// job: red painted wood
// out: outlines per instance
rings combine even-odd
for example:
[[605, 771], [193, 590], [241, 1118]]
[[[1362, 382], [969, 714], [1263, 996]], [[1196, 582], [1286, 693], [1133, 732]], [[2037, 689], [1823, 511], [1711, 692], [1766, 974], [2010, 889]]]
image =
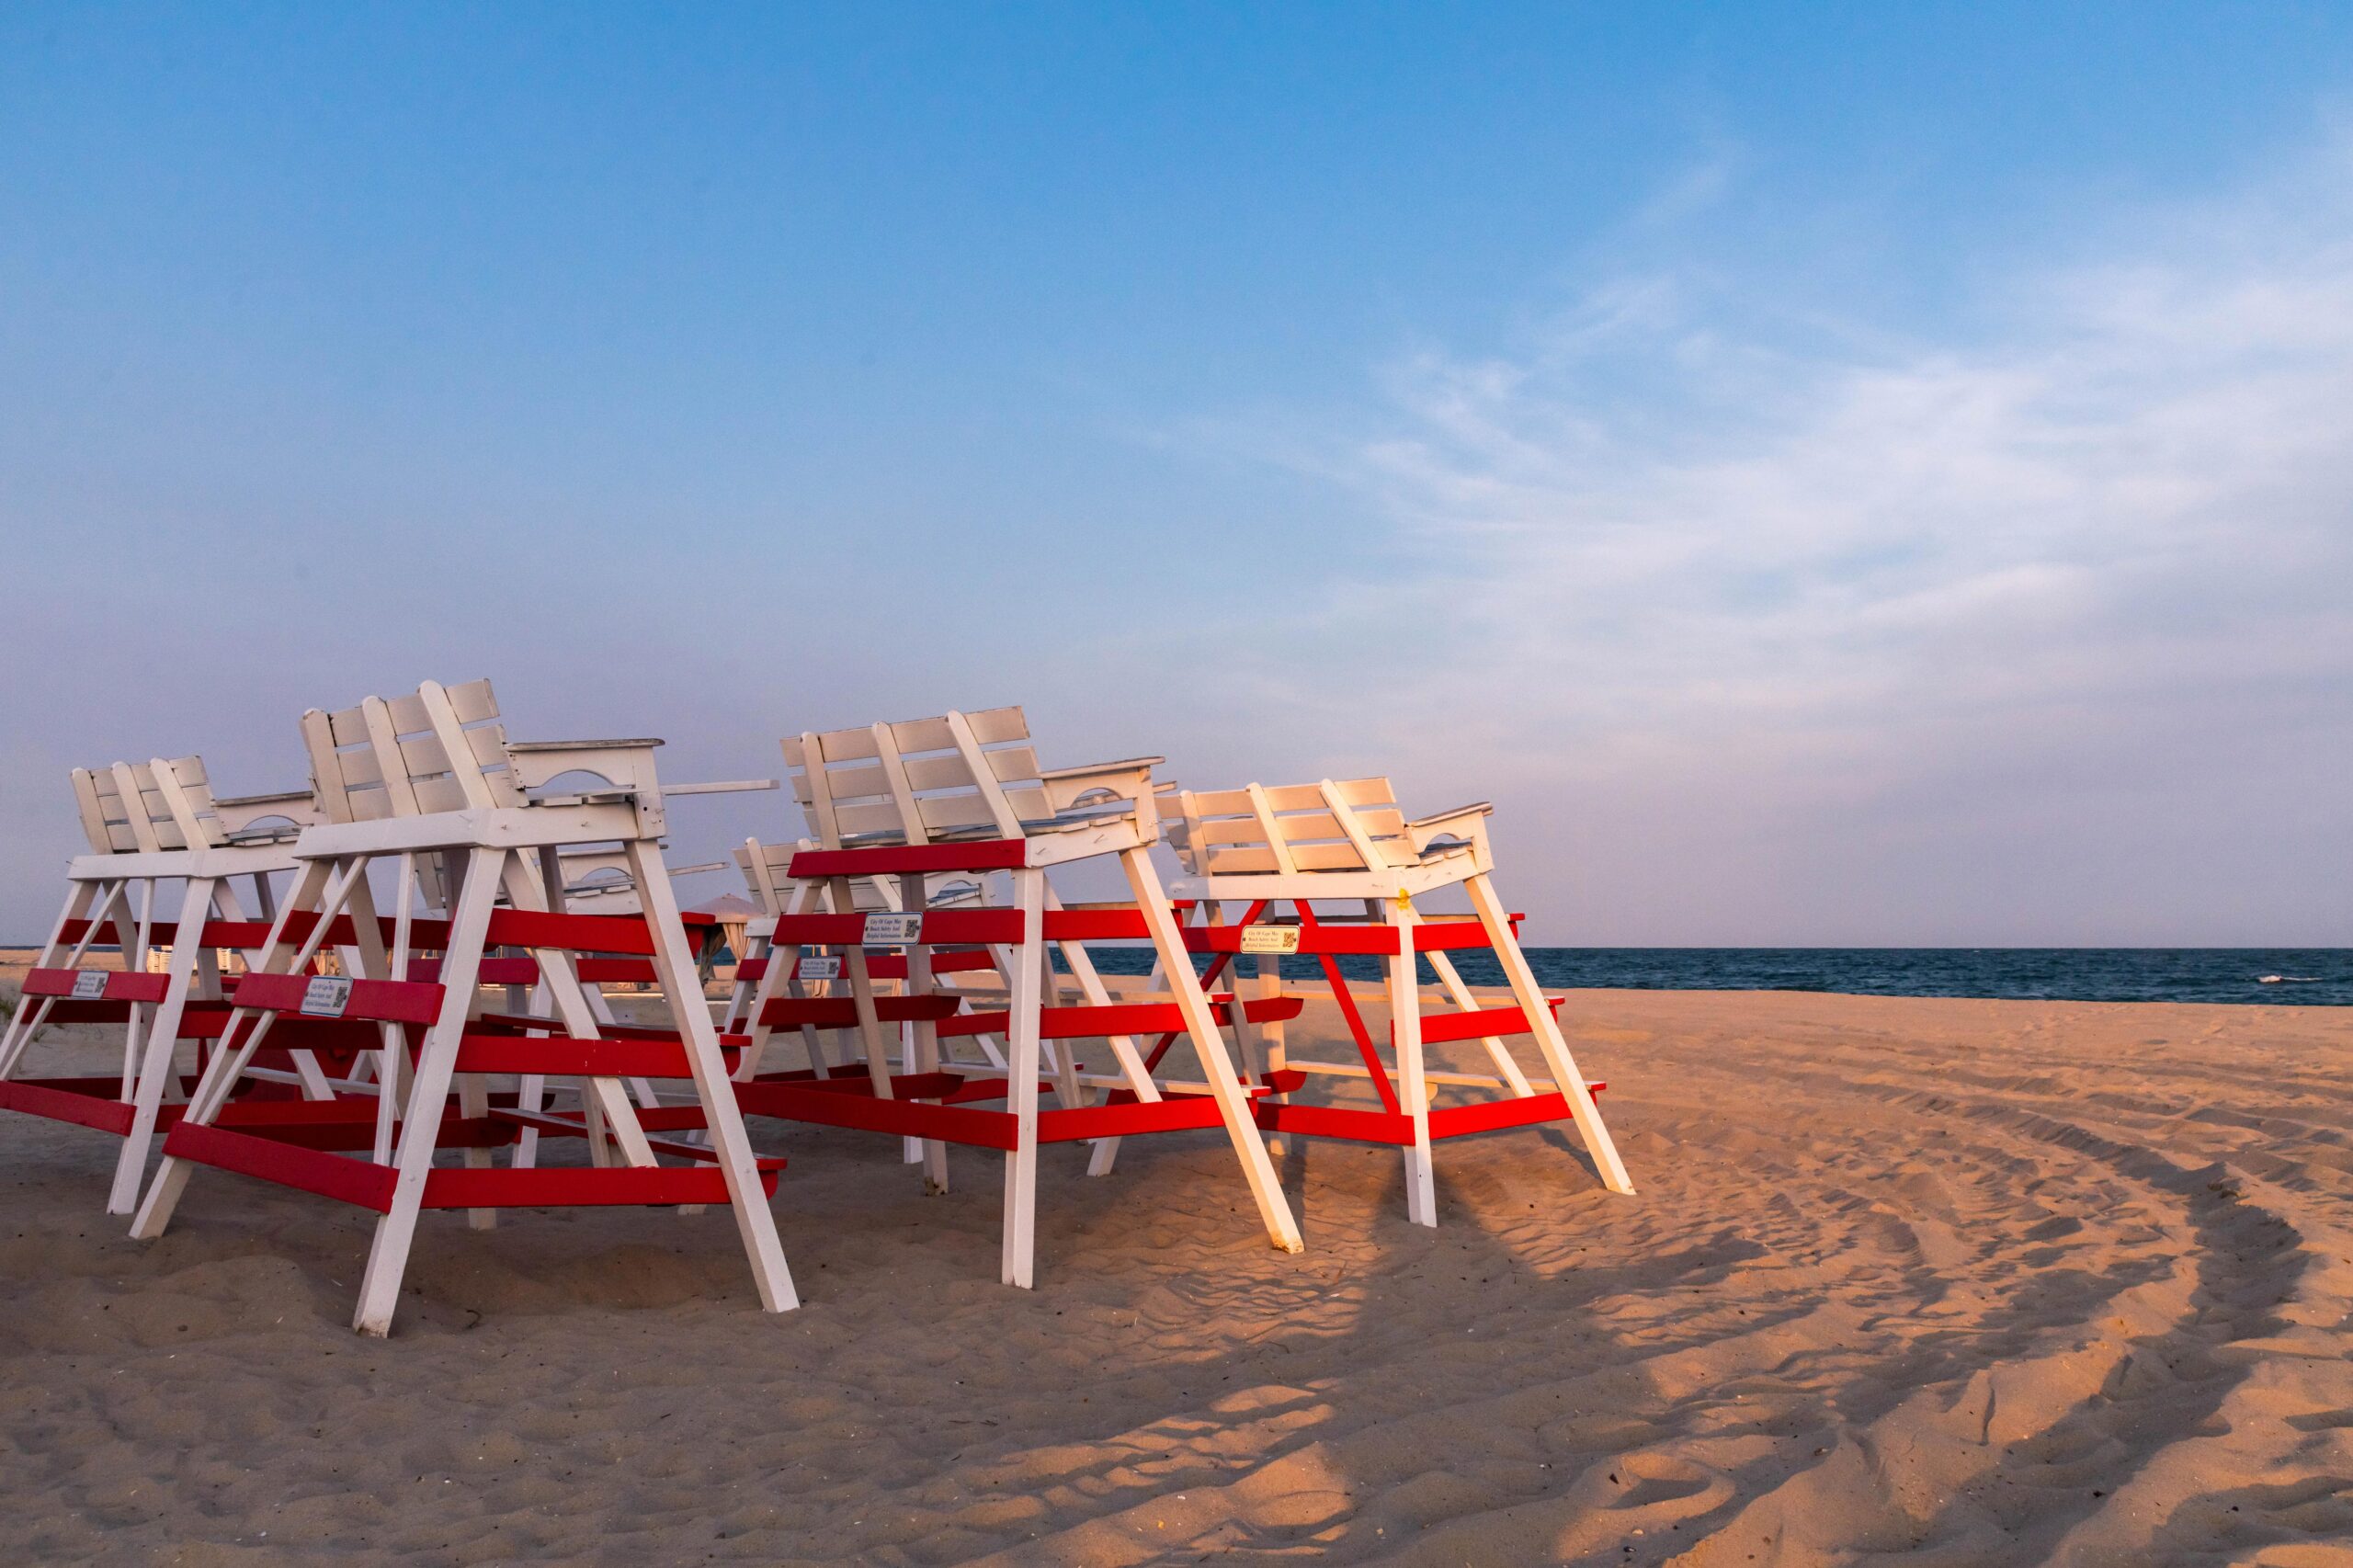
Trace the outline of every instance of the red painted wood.
[[[700, 1105], [677, 1105], [634, 1108], [641, 1128], [649, 1132], [700, 1130], [707, 1126], [707, 1117]], [[543, 1131], [575, 1136], [585, 1136], [585, 1126], [576, 1115], [558, 1112], [543, 1112], [539, 1119], [530, 1123]], [[516, 1110], [493, 1113], [506, 1119], [520, 1119], [529, 1115]]]
[[552, 1076], [637, 1077], [679, 1079], [692, 1076], [685, 1049], [677, 1043], [607, 1039], [583, 1040], [557, 1036], [536, 1038], [514, 1035], [468, 1034], [461, 1038], [455, 1071], [472, 1074], [543, 1074]]
[[1531, 1096], [1485, 1101], [1432, 1110], [1428, 1118], [1430, 1136], [1436, 1140], [1568, 1119], [1572, 1114], [1564, 1095], [1556, 1091]]
[[[267, 1047], [285, 1051], [302, 1050], [347, 1054], [380, 1048], [382, 1032], [376, 1022], [354, 1017], [334, 1019], [275, 1013], [267, 1040]], [[418, 1026], [404, 1025], [404, 1031], [413, 1043], [418, 1037]]]
[[[1021, 919], [1018, 910], [1002, 909], [934, 910], [926, 914], [917, 938], [918, 945], [972, 946], [993, 944], [1020, 943]], [[775, 939], [778, 946], [818, 946], [854, 947], [862, 944], [865, 926], [864, 914], [827, 914], [786, 915], [778, 917]]]
[[[421, 1207], [433, 1210], [515, 1207], [662, 1206], [729, 1203], [723, 1173], [709, 1166], [686, 1167], [620, 1167], [502, 1169], [436, 1169], [427, 1176]], [[773, 1173], [763, 1173], [762, 1186], [772, 1197], [776, 1179]]]
[[1011, 1151], [1016, 1145], [1015, 1119], [1008, 1113], [906, 1100], [881, 1101], [867, 1096], [833, 1093], [809, 1086], [763, 1081], [737, 1085], [737, 1100], [744, 1112], [790, 1120], [933, 1139], [960, 1144]]
[[86, 1127], [121, 1137], [128, 1134], [134, 1118], [134, 1107], [119, 1099], [119, 1078], [0, 1081], [0, 1108], [16, 1110], [54, 1120]]
[[165, 1141], [165, 1153], [300, 1189], [383, 1213], [389, 1210], [397, 1174], [392, 1167], [300, 1147], [277, 1139], [183, 1120], [172, 1128]]
[[[988, 968], [993, 960], [985, 950], [970, 951], [938, 951], [932, 954], [932, 968], [935, 974]], [[877, 952], [867, 956], [867, 970], [870, 980], [904, 980], [910, 968], [904, 957]], [[734, 978], [739, 982], [755, 984], [764, 977], [769, 965], [766, 959], [752, 959], [738, 965]]]
[[1018, 869], [1026, 865], [1027, 840], [1016, 838], [975, 840], [926, 846], [888, 846], [867, 848], [800, 850], [792, 858], [788, 871], [796, 878]]
[[[1311, 925], [1302, 922], [1300, 954], [1388, 956], [1399, 950], [1395, 927], [1355, 922]], [[1475, 920], [1427, 920], [1414, 928], [1414, 945], [1416, 952], [1492, 949], [1483, 926]], [[1211, 926], [1188, 926], [1184, 928], [1188, 951], [1230, 954], [1239, 953], [1242, 931], [1256, 921], [1254, 917], [1237, 924]]]
[[[1424, 1044], [1439, 1044], [1469, 1040], [1503, 1037], [1533, 1032], [1523, 1009], [1515, 1005], [1482, 1010], [1423, 1015], [1420, 1022]], [[1392, 1024], [1391, 1037], [1392, 1048], [1395, 1037]]]
[[[1176, 1003], [1141, 1003], [1040, 1008], [1040, 1039], [1057, 1040], [1147, 1034], [1173, 1028], [1181, 1032], [1184, 1028], [1182, 1008]], [[959, 1014], [941, 1023], [938, 1031], [942, 1039], [1007, 1032], [1009, 1012], [1001, 1010]], [[1245, 1016], [1253, 1021], [1265, 1022], [1295, 1018], [1303, 1009], [1303, 999], [1280, 997], [1245, 1001]], [[1231, 1025], [1230, 1001], [1214, 1001], [1210, 1006], [1219, 1026]]]
[[[905, 1099], [932, 1099], [950, 1096], [964, 1084], [962, 1075], [949, 1072], [895, 1074], [889, 1077], [892, 1097]], [[797, 1081], [800, 1085], [819, 1092], [872, 1096], [873, 1089], [871, 1078], [861, 1070], [854, 1074], [818, 1079], [804, 1072], [781, 1077], [781, 1081]], [[762, 1082], [772, 1081], [764, 1076]]]
[[1043, 916], [1043, 932], [1046, 940], [1082, 942], [1150, 938], [1150, 930], [1140, 910], [1130, 906], [1120, 908], [1048, 910]]
[[[832, 1029], [857, 1028], [858, 1020], [855, 998], [844, 996], [815, 998], [773, 997], [761, 1014], [761, 1022], [769, 1028], [796, 1028], [803, 1026]], [[887, 1023], [949, 1019], [961, 1004], [956, 995], [937, 993], [921, 995], [881, 996], [874, 999], [877, 1019]]]
[[[497, 1113], [499, 1119], [512, 1124], [517, 1131], [528, 1127], [556, 1136], [585, 1136], [585, 1123], [577, 1117], [553, 1113], [506, 1109]], [[716, 1164], [719, 1156], [716, 1149], [656, 1137], [647, 1139], [647, 1147], [654, 1153], [686, 1158], [703, 1164]], [[755, 1156], [756, 1169], [763, 1172], [780, 1171], [787, 1164], [781, 1156]], [[699, 1119], [693, 1125], [699, 1127], [704, 1123]]]
[[[485, 957], [480, 960], [475, 982], [480, 985], [536, 985], [540, 978], [540, 968], [536, 960], [527, 957]], [[413, 981], [438, 983], [441, 979], [443, 961], [439, 957], [413, 957], [409, 961], [407, 978]]]
[[[285, 939], [298, 946], [320, 926], [320, 917], [315, 911], [293, 910], [281, 913], [280, 931]], [[349, 915], [337, 915], [327, 926], [327, 933], [321, 947], [335, 948], [353, 945], [356, 939], [356, 927]], [[412, 928], [413, 941], [419, 946], [441, 946], [441, 941], [428, 941], [416, 928], [437, 923], [415, 922]], [[390, 940], [391, 921], [379, 920], [386, 940]], [[445, 933], [447, 923], [438, 923]]]
[[[1402, 1115], [1402, 1103], [1375, 1047], [1352, 994], [1336, 961], [1329, 951], [1318, 954], [1319, 963], [1347, 1024], [1386, 1115]], [[1307, 901], [1293, 902], [1301, 923], [1303, 942], [1308, 935], [1320, 936], [1324, 930]], [[1392, 951], [1395, 951], [1395, 936], [1391, 935]]]
[[[1165, 1032], [1146, 1057], [1147, 1071], [1156, 1070], [1174, 1042], [1185, 1031], [1179, 1029]], [[1236, 955], [1233, 953], [1220, 953], [1213, 957], [1200, 981], [1205, 990], [1214, 984]], [[1258, 900], [1249, 903], [1240, 924], [1246, 926], [1257, 921], [1267, 909], [1268, 900]], [[1197, 901], [1177, 901], [1171, 905], [1176, 915], [1180, 932], [1188, 928], [1187, 921]]]
[[1305, 1105], [1263, 1097], [1253, 1103], [1257, 1126], [1266, 1131], [1391, 1145], [1409, 1145], [1414, 1142], [1411, 1118], [1366, 1108]]
[[[430, 1024], [436, 1019], [443, 1001], [444, 988], [438, 983], [354, 979], [347, 1006], [337, 1021], [364, 1020], [401, 1023]], [[248, 973], [239, 978], [232, 995], [236, 1006], [299, 1016], [309, 976]]]
[[1038, 1116], [1038, 1142], [1047, 1144], [1102, 1137], [1221, 1127], [1223, 1119], [1215, 1099], [1205, 1095], [1175, 1096], [1155, 1103], [1112, 1104], [1083, 1108], [1041, 1109]]
[[200, 934], [201, 945], [211, 948], [250, 949], [262, 948], [268, 941], [272, 922], [259, 920], [232, 920], [215, 919], [205, 922]]
[[[153, 1004], [163, 1002], [167, 990], [169, 977], [161, 973], [107, 971], [102, 1000], [130, 1003]], [[69, 999], [81, 971], [69, 968], [38, 968], [28, 970], [21, 988], [23, 994], [64, 997]]]
[[[214, 1125], [230, 1131], [245, 1131], [292, 1146], [308, 1150], [355, 1153], [372, 1150], [374, 1132], [373, 1097], [363, 1097], [361, 1105], [333, 1116], [277, 1118], [267, 1113], [290, 1110], [302, 1111], [336, 1107], [343, 1103], [294, 1100], [239, 1101], [224, 1108]], [[442, 1149], [498, 1148], [514, 1144], [521, 1130], [495, 1118], [466, 1119], [452, 1115], [445, 1118], [436, 1130], [436, 1146]]]
[[77, 1024], [119, 1024], [128, 1021], [133, 1005], [126, 1002], [78, 1001], [67, 998], [47, 1000], [43, 1022], [52, 1025]]
[[513, 947], [588, 952], [649, 955], [654, 950], [650, 926], [643, 915], [594, 915], [505, 909], [493, 912], [485, 944], [492, 947]]

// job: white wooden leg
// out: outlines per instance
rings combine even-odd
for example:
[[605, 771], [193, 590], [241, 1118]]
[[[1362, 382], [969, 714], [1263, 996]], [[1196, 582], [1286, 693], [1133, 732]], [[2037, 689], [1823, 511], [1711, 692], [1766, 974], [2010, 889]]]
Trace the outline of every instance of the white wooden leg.
[[1517, 1001], [1530, 1022], [1539, 1049], [1569, 1106], [1575, 1123], [1606, 1187], [1615, 1192], [1630, 1195], [1635, 1190], [1566, 1042], [1510, 929], [1508, 915], [1485, 872], [1469, 878], [1466, 887]]
[[[1267, 1072], [1270, 1074], [1287, 1071], [1287, 1039], [1284, 1021], [1277, 1018], [1262, 1026], [1259, 1031]], [[1261, 1000], [1279, 1000], [1284, 994], [1279, 955], [1267, 954], [1256, 956], [1257, 994]], [[1280, 1132], [1269, 1133], [1266, 1141], [1270, 1156], [1279, 1160], [1285, 1155], [1285, 1142]], [[1288, 1091], [1269, 1091], [1270, 1096], [1279, 1102], [1289, 1100]]]
[[[296, 946], [284, 929], [288, 913], [316, 908], [322, 913], [317, 931], [323, 935], [340, 903], [336, 862], [305, 861], [284, 906], [276, 919], [263, 956], [262, 971], [284, 973], [307, 959], [315, 943]], [[228, 1025], [238, 1043], [216, 1051], [189, 1101], [183, 1117], [200, 1124], [211, 1123], [226, 1102], [252, 1056], [267, 1035], [272, 1016], [233, 1012]], [[160, 1164], [134, 1218], [130, 1233], [134, 1239], [152, 1240], [161, 1235], [172, 1218], [193, 1168], [188, 1162], [167, 1154]]]
[[160, 1108], [175, 1067], [177, 1032], [193, 980], [203, 925], [210, 910], [214, 882], [209, 878], [190, 878], [184, 893], [176, 939], [169, 952], [165, 996], [153, 1017], [133, 1088], [133, 1120], [119, 1150], [106, 1211], [114, 1215], [131, 1215], [137, 1207]]
[[799, 1305], [769, 1206], [708, 1009], [686, 1005], [684, 999], [699, 994], [699, 973], [686, 944], [679, 912], [658, 850], [650, 844], [632, 842], [629, 852], [630, 869], [639, 887], [654, 946], [653, 960], [665, 994], [671, 999], [716, 1161], [724, 1176], [731, 1204], [764, 1311], [790, 1311]]
[[1228, 1133], [1272, 1244], [1288, 1253], [1303, 1251], [1303, 1242], [1257, 1128], [1247, 1094], [1238, 1080], [1204, 992], [1183, 943], [1182, 933], [1144, 848], [1123, 851], [1120, 857], [1132, 895], [1143, 916], [1204, 1073], [1218, 1101]]
[[[128, 1102], [135, 1097], [136, 1082], [153, 1015], [145, 1005], [131, 1004], [121, 1070], [120, 1098]], [[135, 938], [121, 943], [123, 964], [129, 972], [142, 972], [150, 947], [156, 887], [153, 880], [142, 880], [138, 882], [140, 908]]]
[[412, 1244], [460, 1041], [471, 1008], [472, 995], [506, 850], [474, 849], [455, 910], [440, 976], [445, 990], [438, 1016], [421, 1050], [399, 1142], [396, 1180], [390, 1209], [377, 1222], [353, 1324], [358, 1332], [381, 1337], [389, 1333]]
[[1408, 1218], [1414, 1223], [1435, 1227], [1437, 1219], [1417, 981], [1413, 933], [1417, 921], [1409, 906], [1392, 905], [1387, 914], [1402, 949], [1389, 957], [1391, 1013], [1402, 1108], [1413, 1124], [1413, 1142], [1404, 1152]]
[[[948, 1147], [944, 1140], [915, 1140], [925, 1171], [926, 1189], [933, 1195], [943, 1195], [949, 1191]], [[927, 1074], [939, 1071], [940, 1061], [936, 1024], [926, 1019], [910, 1023], [914, 1071]], [[929, 949], [920, 943], [908, 947], [908, 975], [905, 990], [910, 996], [929, 995], [936, 991]], [[924, 878], [918, 873], [903, 878], [903, 907], [919, 912], [926, 908], [926, 891]]]
[[1026, 869], [1012, 873], [1016, 902], [1021, 916], [1023, 941], [1014, 951], [1008, 1004], [1008, 1108], [1016, 1118], [1017, 1146], [1006, 1153], [1001, 1278], [1006, 1284], [1029, 1290], [1034, 1279], [1034, 1221], [1038, 1153], [1037, 1127], [1040, 1062], [1039, 1032], [1045, 957], [1043, 935], [1044, 873]]

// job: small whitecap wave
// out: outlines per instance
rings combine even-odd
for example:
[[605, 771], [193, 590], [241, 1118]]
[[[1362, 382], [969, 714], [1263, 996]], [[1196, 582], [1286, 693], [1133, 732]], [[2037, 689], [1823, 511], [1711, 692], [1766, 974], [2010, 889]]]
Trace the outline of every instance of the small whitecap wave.
[[2267, 974], [2257, 977], [2257, 983], [2266, 984], [2283, 983], [2319, 983], [2321, 977], [2313, 977], [2274, 974]]

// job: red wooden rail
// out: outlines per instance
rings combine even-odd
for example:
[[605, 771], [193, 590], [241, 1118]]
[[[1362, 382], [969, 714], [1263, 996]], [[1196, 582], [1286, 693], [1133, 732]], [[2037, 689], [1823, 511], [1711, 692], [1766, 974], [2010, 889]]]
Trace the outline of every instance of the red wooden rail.
[[[855, 997], [841, 996], [818, 998], [773, 997], [762, 1012], [761, 1022], [771, 1029], [807, 1027], [840, 1030], [858, 1026]], [[959, 997], [951, 994], [938, 993], [916, 995], [879, 996], [873, 999], [878, 1020], [885, 1022], [948, 1020], [961, 1004]]]
[[[1057, 1040], [1147, 1034], [1173, 1028], [1181, 1031], [1184, 1028], [1183, 1011], [1176, 1003], [1142, 1003], [1040, 1008], [1040, 1039]], [[1010, 1021], [1008, 1010], [959, 1014], [938, 1026], [941, 1038], [1005, 1033]], [[1245, 1017], [1256, 1023], [1296, 1018], [1304, 1007], [1302, 998], [1282, 997], [1247, 1000], [1245, 1005]], [[1221, 1027], [1231, 1023], [1230, 1003], [1212, 1002], [1211, 1014]]]
[[[417, 982], [356, 979], [348, 981], [349, 998], [336, 1018], [431, 1025], [438, 1016], [445, 990], [440, 984]], [[231, 996], [237, 1007], [263, 1009], [276, 1013], [300, 1014], [313, 978], [300, 975], [248, 973], [239, 978]]]
[[[709, 1165], [686, 1166], [499, 1169], [435, 1169], [427, 1176], [421, 1203], [426, 1209], [722, 1204], [728, 1202], [724, 1173]], [[242, 1131], [181, 1121], [166, 1136], [165, 1153], [382, 1212], [389, 1211], [398, 1172], [392, 1167]], [[762, 1171], [762, 1186], [772, 1196], [777, 1173]]]
[[794, 855], [788, 869], [791, 877], [806, 879], [842, 876], [860, 876], [1020, 869], [1027, 864], [1027, 840], [1016, 838], [971, 840], [956, 843], [916, 846], [885, 846], [865, 848], [801, 850]]
[[[1020, 912], [1009, 909], [926, 911], [913, 945], [983, 946], [990, 944], [1017, 944], [1022, 940]], [[858, 946], [863, 943], [867, 915], [861, 913], [843, 914], [824, 913], [778, 915], [773, 941], [779, 946]]]
[[69, 968], [39, 968], [28, 970], [21, 990], [26, 996], [72, 997], [85, 972], [104, 975], [99, 997], [80, 998], [156, 1005], [165, 999], [169, 977], [160, 973], [119, 971], [81, 971]]

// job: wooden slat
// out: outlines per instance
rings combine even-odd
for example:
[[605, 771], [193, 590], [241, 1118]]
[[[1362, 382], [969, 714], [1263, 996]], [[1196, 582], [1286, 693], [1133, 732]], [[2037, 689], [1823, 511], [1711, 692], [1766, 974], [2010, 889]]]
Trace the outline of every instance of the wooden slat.
[[1573, 1113], [1563, 1094], [1556, 1090], [1538, 1095], [1497, 1099], [1433, 1110], [1428, 1115], [1429, 1133], [1433, 1140], [1571, 1119]]
[[[1040, 1038], [1057, 1040], [1154, 1034], [1186, 1028], [1182, 1009], [1176, 1003], [1134, 1003], [1040, 1008]], [[959, 1014], [941, 1022], [938, 1031], [942, 1039], [1005, 1032], [1009, 1020], [1006, 1011]], [[1253, 1021], [1270, 1022], [1296, 1018], [1303, 1008], [1304, 999], [1297, 997], [1252, 998], [1245, 1003], [1245, 1017]], [[1221, 1028], [1232, 1024], [1229, 1003], [1211, 1003], [1212, 1015]]]
[[882, 1132], [1009, 1151], [1016, 1146], [1017, 1119], [1009, 1113], [905, 1100], [881, 1101], [859, 1095], [829, 1093], [810, 1087], [763, 1082], [738, 1085], [737, 1100], [745, 1113], [816, 1124]]
[[683, 1045], [671, 1041], [469, 1033], [461, 1037], [455, 1072], [476, 1074], [537, 1074], [553, 1077], [687, 1078], [692, 1075]]
[[963, 715], [976, 741], [984, 747], [1029, 739], [1025, 711], [1018, 705], [968, 712]]
[[1473, 1011], [1423, 1015], [1420, 1021], [1424, 1044], [1436, 1044], [1469, 1040], [1503, 1037], [1532, 1032], [1532, 1028], [1522, 1009], [1516, 1005], [1501, 1007]]
[[[856, 1003], [853, 997], [793, 998], [774, 996], [763, 1008], [760, 1022], [771, 1029], [806, 1027], [832, 1029], [858, 1028]], [[877, 1019], [885, 1023], [945, 1020], [954, 1015], [961, 1005], [959, 997], [945, 993], [913, 996], [880, 996], [874, 1002]]]
[[301, 1147], [272, 1138], [183, 1120], [173, 1126], [164, 1144], [166, 1154], [287, 1186], [382, 1213], [389, 1211], [398, 1174], [394, 1168]]
[[[88, 971], [104, 974], [104, 988], [99, 997], [83, 999], [152, 1004], [163, 1002], [168, 987], [168, 976], [161, 973]], [[44, 968], [28, 970], [21, 988], [25, 995], [70, 997], [84, 971], [67, 968]]]
[[1308, 1105], [1261, 1097], [1254, 1102], [1254, 1115], [1258, 1126], [1266, 1131], [1390, 1145], [1412, 1145], [1415, 1136], [1411, 1117], [1367, 1108]]
[[485, 941], [488, 946], [506, 946], [606, 954], [651, 955], [654, 941], [642, 915], [574, 915], [511, 909], [494, 910]]
[[[917, 800], [916, 806], [926, 830], [937, 833], [952, 832], [960, 829], [993, 825], [996, 820], [988, 801], [976, 791], [954, 794], [927, 796]], [[898, 821], [894, 809], [893, 821]]]
[[[426, 1177], [421, 1207], [431, 1210], [539, 1207], [725, 1205], [731, 1201], [724, 1172], [705, 1164], [689, 1166], [614, 1166], [568, 1169], [551, 1168], [434, 1169]], [[774, 1171], [761, 1172], [763, 1187], [772, 1196], [777, 1179]]]
[[964, 871], [1017, 869], [1026, 865], [1027, 841], [1020, 838], [972, 840], [954, 844], [917, 846], [890, 846], [869, 848], [801, 850], [790, 861], [790, 874], [803, 880], [834, 876], [892, 875], [912, 872]]
[[1181, 1095], [1153, 1102], [1041, 1109], [1038, 1114], [1037, 1140], [1040, 1145], [1105, 1137], [1123, 1137], [1144, 1133], [1222, 1127], [1222, 1114], [1214, 1097], [1207, 1095]]
[[94, 1129], [120, 1137], [127, 1135], [132, 1124], [136, 1108], [119, 1098], [119, 1078], [0, 1081], [0, 1108], [18, 1111], [53, 1120]]
[[[439, 1014], [444, 987], [434, 983], [353, 979], [349, 999], [338, 1021], [371, 1020], [381, 1022], [431, 1024]], [[231, 998], [237, 1006], [257, 1008], [282, 1014], [299, 1014], [310, 976], [249, 973], [239, 978]]]

